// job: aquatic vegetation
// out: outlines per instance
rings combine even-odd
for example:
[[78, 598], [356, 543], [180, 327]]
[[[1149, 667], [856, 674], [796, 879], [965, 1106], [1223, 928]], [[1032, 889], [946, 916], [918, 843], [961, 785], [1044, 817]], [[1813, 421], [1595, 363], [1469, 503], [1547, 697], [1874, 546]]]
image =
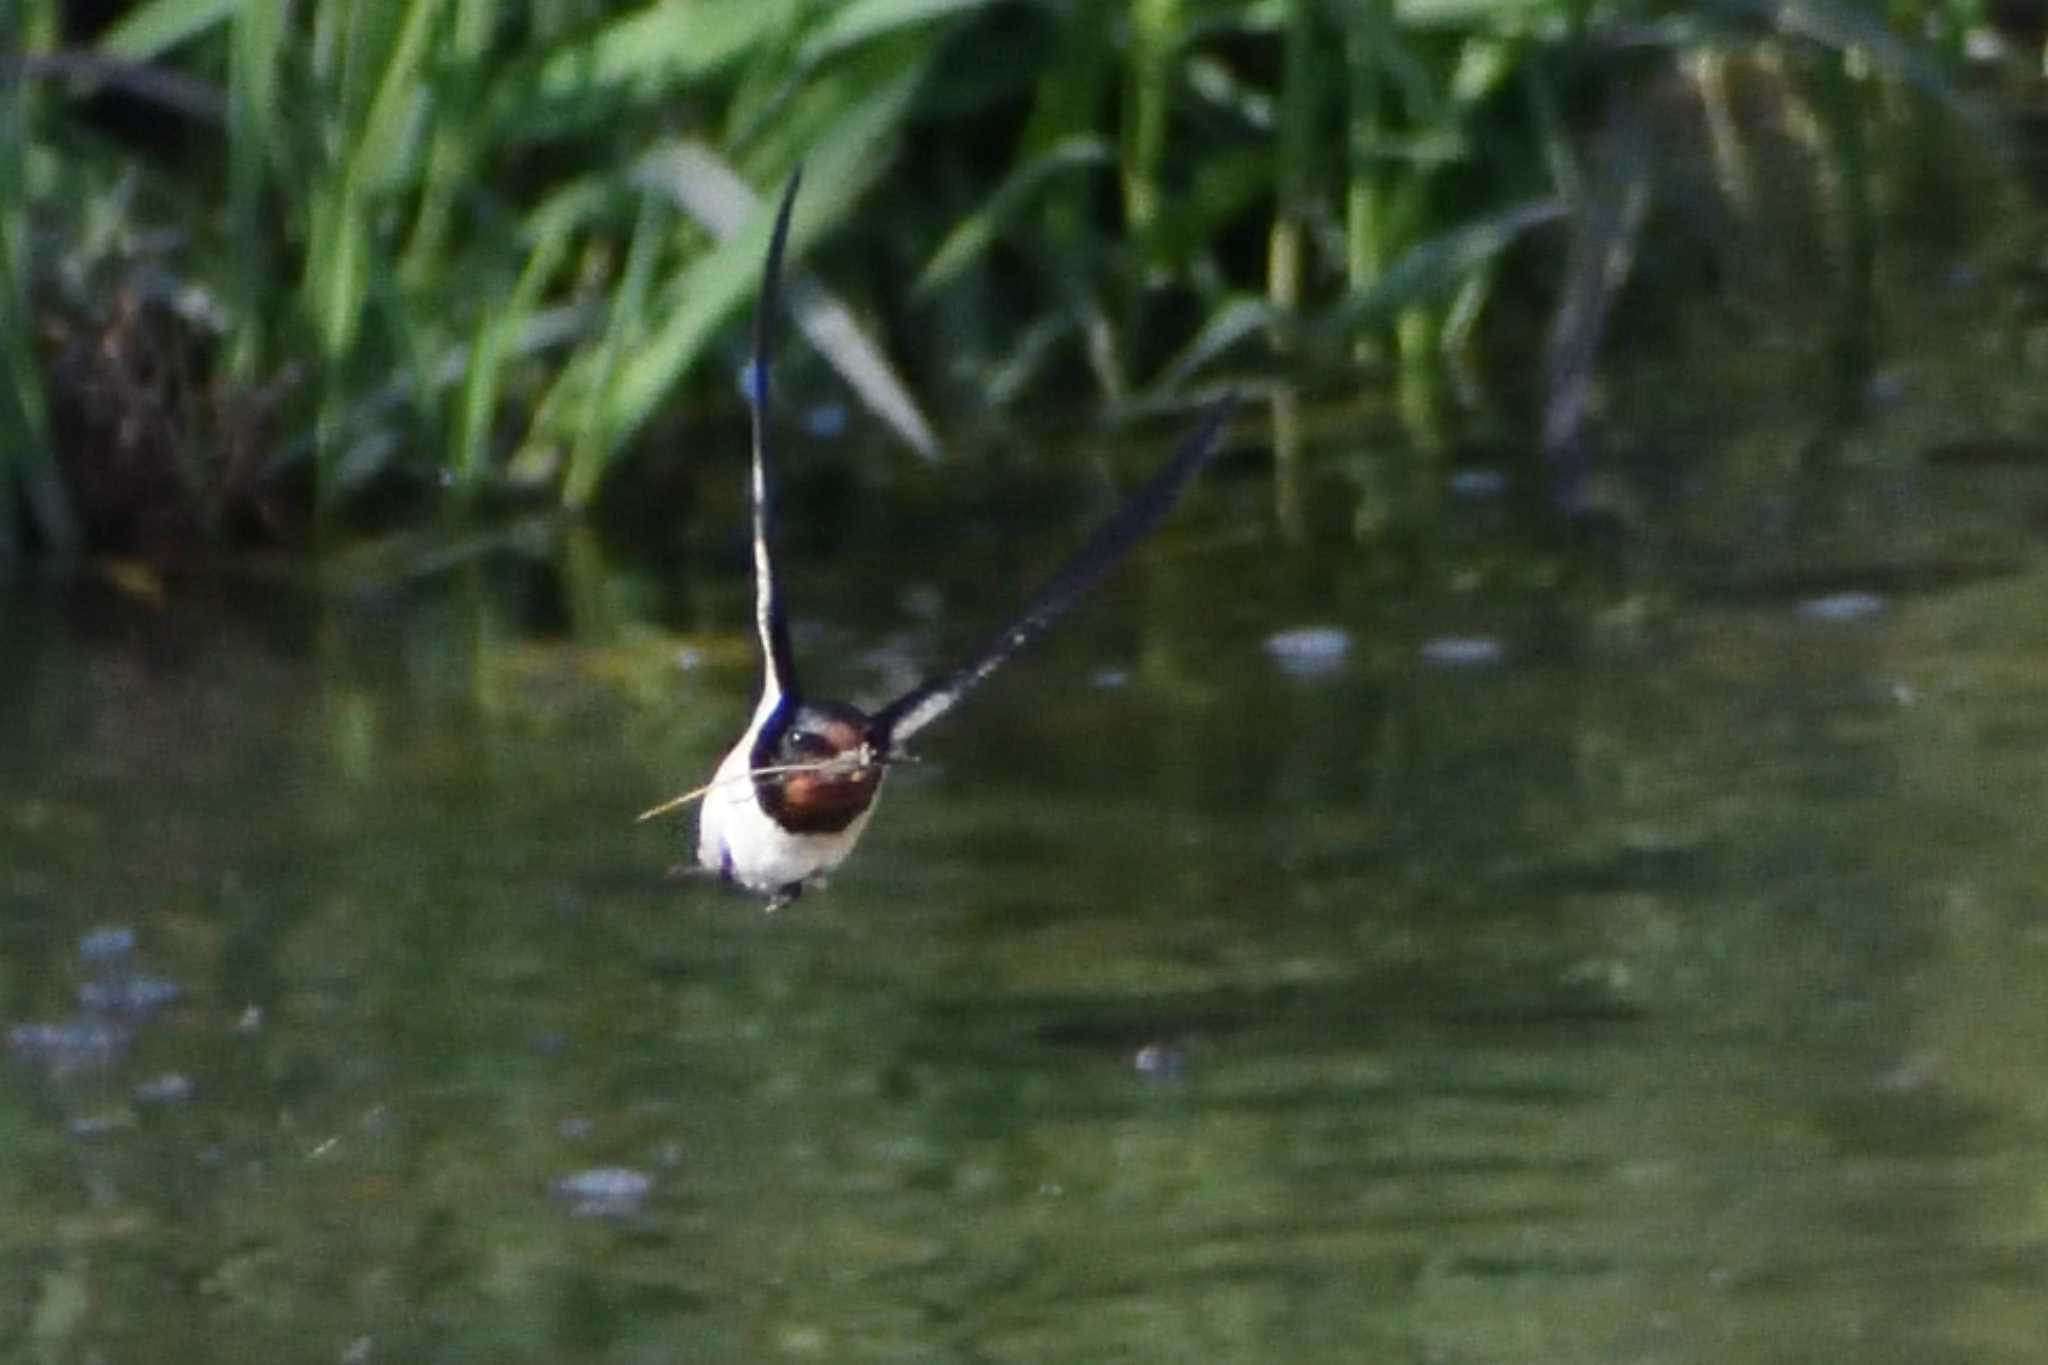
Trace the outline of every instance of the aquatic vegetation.
[[[758, 193], [802, 159], [810, 188], [793, 244], [839, 292], [795, 281], [798, 319], [876, 420], [921, 454], [937, 451], [922, 401], [996, 409], [1089, 387], [1111, 420], [1189, 406], [1227, 386], [1275, 394], [1283, 480], [1299, 454], [1294, 394], [1387, 389], [1422, 449], [1440, 443], [1452, 406], [1492, 407], [1488, 371], [1540, 373], [1540, 440], [1561, 483], [1580, 479], [1608, 314], [1655, 239], [1666, 164], [1696, 165], [1732, 219], [1760, 211], [1758, 138], [1803, 140], [1822, 217], [1843, 385], [1864, 359], [1884, 130], [1960, 99], [1945, 72], [1968, 17], [1943, 5], [1867, 10], [1847, 0], [1699, 9], [1597, 8], [1548, 0], [1138, 0], [1127, 6], [987, 0], [700, 0], [620, 9], [590, 0], [343, 0], [319, 6], [144, 0], [99, 34], [70, 33], [58, 0], [29, 0], [9, 11], [11, 63], [0, 118], [0, 278], [0, 561], [78, 543], [137, 549], [128, 503], [177, 494], [191, 540], [291, 535], [308, 521], [512, 502], [587, 508], [690, 453], [705, 408], [738, 423], [727, 340], [768, 232]], [[119, 337], [146, 339], [151, 363], [116, 364]], [[126, 480], [150, 490], [141, 500], [80, 487]]]

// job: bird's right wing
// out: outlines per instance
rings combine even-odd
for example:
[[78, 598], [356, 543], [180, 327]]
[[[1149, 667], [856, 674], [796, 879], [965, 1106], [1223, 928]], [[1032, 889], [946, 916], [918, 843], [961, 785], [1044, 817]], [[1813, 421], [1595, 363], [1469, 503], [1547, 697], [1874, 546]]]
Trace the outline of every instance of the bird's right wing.
[[780, 698], [797, 693], [797, 680], [787, 615], [776, 578], [773, 559], [772, 442], [769, 426], [773, 337], [781, 302], [780, 278], [795, 197], [801, 180], [801, 170], [792, 174], [777, 211], [764, 268], [754, 322], [751, 364], [746, 382], [752, 433], [751, 488], [753, 515], [752, 536], [757, 605], [757, 624], [765, 660], [767, 695]]

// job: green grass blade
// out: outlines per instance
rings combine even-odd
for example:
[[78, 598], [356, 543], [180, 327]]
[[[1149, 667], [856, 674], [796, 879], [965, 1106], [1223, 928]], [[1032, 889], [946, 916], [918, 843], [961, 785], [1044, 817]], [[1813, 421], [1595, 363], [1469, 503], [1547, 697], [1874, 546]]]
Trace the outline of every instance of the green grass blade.
[[[0, 176], [0, 375], [0, 485], [6, 486], [7, 496], [1, 500], [0, 560], [17, 554], [14, 496], [18, 491], [45, 550], [67, 556], [76, 546], [77, 530], [56, 459], [30, 301], [31, 262], [25, 118], [26, 89], [18, 82], [0, 82], [0, 165], [9, 169]], [[0, 36], [14, 36], [12, 16], [0, 15]]]
[[34, 528], [47, 551], [61, 557], [76, 549], [77, 529], [56, 460], [41, 366], [33, 338], [33, 321], [28, 312], [24, 278], [26, 233], [21, 215], [11, 206], [0, 207], [0, 314], [0, 363], [7, 377], [0, 391], [0, 438], [7, 446], [0, 454], [0, 481], [11, 480], [21, 493]]
[[1131, 7], [1126, 102], [1122, 131], [1124, 208], [1129, 233], [1140, 238], [1149, 231], [1160, 210], [1162, 195], [1161, 181], [1172, 94], [1172, 78], [1182, 19], [1182, 0], [1136, 0]]
[[495, 0], [454, 0], [454, 13], [444, 40], [437, 46], [432, 58], [436, 73], [433, 121], [420, 200], [402, 256], [402, 275], [411, 286], [423, 286], [435, 276], [457, 215], [456, 204], [474, 187], [475, 169], [488, 155], [491, 131], [476, 118], [489, 68], [488, 58], [496, 7]]
[[415, 111], [424, 96], [429, 41], [444, 0], [410, 0], [394, 43], [383, 64], [374, 95], [349, 156], [349, 176], [359, 186], [368, 188], [400, 184], [411, 156], [409, 131], [415, 122]]
[[721, 241], [734, 237], [759, 215], [762, 201], [744, 177], [711, 147], [691, 139], [681, 139], [647, 155], [634, 170], [635, 182], [658, 191], [701, 227]]
[[1288, 316], [1266, 299], [1250, 295], [1240, 295], [1227, 300], [1214, 311], [1193, 340], [1170, 362], [1137, 405], [1149, 407], [1170, 403], [1198, 370], [1245, 339], [1282, 325]]
[[281, 14], [285, 7], [283, 0], [150, 0], [131, 9], [99, 36], [96, 46], [101, 54], [133, 61], [150, 61], [234, 14], [239, 9], [268, 8]]
[[494, 83], [484, 102], [484, 122], [504, 135], [521, 136], [554, 132], [607, 116], [620, 102], [656, 104], [672, 97], [673, 92], [713, 77], [759, 52], [771, 50], [796, 22], [804, 0], [691, 0], [687, 3], [653, 5], [613, 20], [586, 36], [556, 43], [537, 59], [514, 65]]
[[[1380, 64], [1371, 48], [1371, 37], [1356, 29], [1346, 37], [1348, 86], [1346, 93], [1347, 158], [1345, 189], [1346, 275], [1352, 289], [1366, 288], [1377, 279], [1388, 254], [1382, 202], [1380, 150], [1386, 136], [1386, 112]], [[1362, 0], [1362, 7], [1374, 6], [1378, 0]]]
[[750, 295], [767, 240], [767, 220], [764, 214], [761, 222], [696, 259], [669, 287], [661, 323], [652, 337], [619, 367], [619, 372], [603, 396], [607, 409], [605, 425], [592, 431], [603, 438], [587, 449], [581, 475], [564, 494], [573, 506], [594, 492], [605, 458], [644, 422], [678, 379], [692, 365], [715, 330]]
[[1293, 317], [1299, 310], [1307, 260], [1308, 240], [1306, 223], [1314, 181], [1323, 66], [1317, 51], [1323, 40], [1314, 0], [1293, 0], [1284, 44], [1283, 75], [1277, 135], [1276, 201], [1268, 235], [1267, 268], [1267, 299], [1277, 321], [1272, 333], [1274, 349], [1283, 353], [1291, 348], [1293, 337], [1277, 320]]
[[467, 496], [483, 483], [488, 473], [487, 459], [508, 364], [526, 355], [522, 340], [532, 334], [543, 294], [567, 258], [574, 234], [586, 218], [602, 207], [607, 197], [603, 188], [586, 181], [554, 196], [531, 217], [526, 234], [531, 242], [528, 257], [506, 303], [486, 309], [471, 346], [453, 368], [463, 378], [455, 422], [454, 472], [459, 496]]
[[798, 65], [806, 67], [819, 63], [849, 49], [888, 34], [950, 18], [971, 11], [988, 8], [1005, 0], [849, 0], [807, 37], [798, 54]]
[[1472, 29], [1523, 30], [1542, 27], [1555, 13], [1555, 0], [1396, 0], [1395, 19], [1405, 29], [1468, 30]]
[[1100, 137], [1090, 134], [1065, 138], [1023, 162], [991, 193], [981, 207], [953, 227], [913, 284], [913, 297], [924, 297], [936, 291], [985, 253], [1018, 216], [1033, 205], [1052, 183], [1070, 174], [1112, 164], [1115, 153]]
[[367, 293], [370, 226], [355, 182], [345, 175], [330, 175], [324, 184], [316, 185], [310, 197], [309, 245], [304, 286], [308, 307], [323, 354], [330, 363], [339, 364], [354, 346]]
[[810, 276], [797, 273], [786, 283], [786, 301], [798, 329], [850, 386], [866, 407], [888, 425], [923, 459], [933, 462], [940, 457], [939, 441], [905, 383], [877, 347], [860, 330], [852, 310]]
[[[767, 239], [768, 214], [762, 213], [747, 231], [720, 244], [686, 268], [666, 293], [664, 319], [654, 334], [626, 361], [610, 390], [606, 425], [608, 454], [639, 428], [701, 352], [718, 326], [752, 294]], [[881, 142], [900, 127], [924, 74], [922, 61], [894, 74], [840, 110], [829, 135], [813, 147], [805, 160], [805, 197], [792, 232], [790, 255], [794, 261], [822, 224], [834, 221], [847, 210], [856, 188], [865, 183]]]
[[1376, 74], [1383, 74], [1398, 91], [1411, 124], [1427, 125], [1439, 122], [1448, 114], [1444, 83], [1438, 79], [1429, 64], [1397, 24], [1385, 0], [1322, 0], [1321, 9], [1345, 30], [1348, 63], [1355, 74], [1368, 67]]
[[264, 207], [275, 153], [271, 140], [279, 118], [279, 92], [285, 33], [283, 5], [256, 2], [238, 8], [231, 27], [228, 123], [230, 236], [233, 242], [232, 295], [235, 301], [235, 330], [228, 349], [229, 372], [239, 382], [250, 382], [264, 361], [267, 303], [279, 286], [274, 277], [275, 223]]
[[1037, 376], [1055, 347], [1077, 329], [1077, 320], [1068, 312], [1051, 312], [1022, 329], [1008, 354], [989, 366], [981, 379], [982, 394], [990, 407], [999, 410], [1016, 400]]
[[1350, 295], [1330, 320], [1343, 329], [1385, 322], [1411, 306], [1449, 295], [1473, 269], [1492, 261], [1530, 231], [1566, 217], [1568, 209], [1557, 200], [1546, 198], [1526, 202], [1497, 214], [1443, 232], [1415, 244], [1392, 263], [1372, 287]]
[[586, 506], [594, 494], [616, 442], [612, 439], [608, 408], [621, 358], [644, 327], [651, 290], [658, 230], [663, 218], [656, 195], [644, 195], [620, 282], [614, 290], [606, 330], [585, 379], [584, 406], [578, 420], [563, 489], [563, 502], [572, 509]]
[[[1102, 111], [1115, 85], [1118, 12], [1109, 5], [1084, 5], [1071, 8], [1061, 29], [1058, 45], [1043, 69], [1021, 145], [1026, 155], [1036, 155], [1068, 139], [1100, 136]], [[1088, 186], [1077, 180], [1065, 180], [1046, 193], [1042, 221], [1044, 236], [1054, 252], [1072, 259], [1094, 253], [1095, 228], [1089, 208]]]
[[[851, 309], [807, 275], [792, 271], [785, 298], [798, 329], [875, 414], [926, 460], [937, 458], [937, 439], [908, 387], [880, 348], [860, 331]], [[761, 201], [739, 173], [704, 144], [684, 140], [644, 159], [635, 175], [638, 180], [660, 190], [714, 236], [726, 241], [761, 213]]]

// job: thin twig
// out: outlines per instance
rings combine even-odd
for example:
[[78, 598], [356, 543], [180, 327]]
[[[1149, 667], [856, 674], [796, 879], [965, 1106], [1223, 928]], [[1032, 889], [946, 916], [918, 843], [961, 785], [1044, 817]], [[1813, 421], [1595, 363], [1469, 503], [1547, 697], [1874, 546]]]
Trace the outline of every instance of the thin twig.
[[705, 797], [719, 788], [765, 776], [805, 772], [815, 773], [856, 772], [867, 766], [881, 766], [879, 761], [856, 754], [836, 755], [830, 759], [806, 763], [769, 766], [740, 772], [696, 788], [640, 813], [634, 822], [642, 823]]

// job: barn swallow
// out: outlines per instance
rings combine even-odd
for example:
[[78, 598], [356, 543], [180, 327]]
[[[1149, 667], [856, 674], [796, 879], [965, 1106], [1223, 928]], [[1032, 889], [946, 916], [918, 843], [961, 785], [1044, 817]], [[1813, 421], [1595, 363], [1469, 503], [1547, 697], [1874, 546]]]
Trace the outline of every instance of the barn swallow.
[[769, 360], [780, 301], [779, 278], [799, 176], [793, 176], [782, 198], [770, 239], [754, 321], [750, 375], [752, 541], [757, 626], [765, 663], [762, 691], [750, 723], [701, 793], [697, 857], [703, 871], [769, 898], [770, 911], [788, 905], [850, 855], [870, 820], [889, 765], [906, 759], [905, 743], [956, 706], [968, 692], [1046, 631], [1164, 516], [1216, 450], [1235, 403], [1227, 398], [1214, 404], [1171, 459], [1051, 577], [1016, 619], [955, 669], [933, 676], [869, 714], [848, 703], [809, 699], [800, 685], [774, 562]]

